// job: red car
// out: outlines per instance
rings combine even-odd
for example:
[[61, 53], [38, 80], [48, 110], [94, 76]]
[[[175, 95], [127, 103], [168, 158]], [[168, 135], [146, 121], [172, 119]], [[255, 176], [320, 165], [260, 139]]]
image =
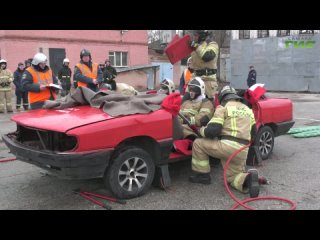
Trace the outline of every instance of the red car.
[[[163, 109], [147, 114], [140, 114], [117, 117], [111, 117], [100, 109], [92, 108], [88, 106], [79, 106], [72, 108], [68, 108], [63, 110], [41, 109], [15, 115], [11, 119], [17, 123], [17, 131], [2, 136], [4, 141], [11, 151], [19, 160], [39, 166], [62, 178], [85, 179], [103, 177], [106, 186], [116, 196], [120, 198], [129, 198], [136, 197], [145, 193], [155, 178], [162, 180], [162, 184], [171, 184], [167, 164], [174, 161], [191, 159], [191, 155], [186, 155], [172, 151], [173, 142], [172, 115]], [[252, 106], [259, 130], [255, 142], [259, 149], [262, 158], [266, 159], [271, 154], [274, 144], [274, 137], [284, 134], [289, 130], [294, 123], [292, 119], [292, 102], [288, 99], [263, 98]]]

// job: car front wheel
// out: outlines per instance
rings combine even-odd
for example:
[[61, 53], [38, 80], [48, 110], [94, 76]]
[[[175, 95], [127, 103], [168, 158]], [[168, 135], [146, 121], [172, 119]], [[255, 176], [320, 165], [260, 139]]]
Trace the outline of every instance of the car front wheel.
[[149, 153], [139, 148], [133, 147], [120, 152], [108, 168], [104, 176], [104, 181], [107, 188], [111, 190], [114, 195], [119, 198], [132, 198], [140, 196], [144, 194], [149, 188], [153, 180], [155, 171], [155, 167], [152, 158]]

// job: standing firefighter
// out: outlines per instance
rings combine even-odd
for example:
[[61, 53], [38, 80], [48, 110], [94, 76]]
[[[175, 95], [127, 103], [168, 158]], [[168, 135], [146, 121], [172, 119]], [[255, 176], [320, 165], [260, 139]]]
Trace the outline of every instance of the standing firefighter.
[[[210, 184], [211, 180], [210, 173], [209, 156], [220, 159], [223, 166], [225, 166], [227, 160], [233, 153], [249, 143], [255, 134], [255, 122], [254, 115], [251, 109], [239, 101], [241, 98], [237, 95], [235, 90], [229, 86], [225, 86], [219, 93], [219, 100], [221, 105], [217, 107], [213, 117], [209, 122], [207, 126], [200, 129], [200, 133], [204, 138], [196, 139], [193, 144], [192, 157], [192, 169], [195, 174], [190, 176], [189, 180], [195, 183]], [[248, 152], [248, 147], [233, 158], [226, 173], [227, 177], [227, 182], [236, 189], [242, 192], [246, 193], [250, 190], [250, 196], [254, 197], [258, 196], [259, 192], [258, 175], [256, 170], [246, 172], [245, 169], [246, 160]]]
[[63, 61], [63, 66], [60, 70], [58, 74], [58, 77], [61, 83], [61, 85], [63, 89], [61, 93], [61, 96], [65, 96], [70, 92], [71, 86], [71, 78], [72, 72], [69, 66], [70, 62], [68, 58], [65, 58]]
[[48, 85], [53, 84], [51, 83], [57, 84], [57, 80], [56, 80], [50, 67], [46, 65], [47, 63], [47, 57], [42, 53], [36, 53], [32, 61], [32, 65], [25, 70], [22, 76], [22, 91], [28, 91], [29, 102], [31, 109], [40, 109], [44, 104], [46, 100], [56, 100], [56, 89]]
[[0, 113], [4, 113], [6, 106], [7, 112], [13, 112], [12, 103], [11, 83], [13, 82], [13, 75], [11, 71], [7, 69], [7, 61], [3, 59], [1, 59], [0, 62]]
[[78, 84], [78, 86], [86, 87], [94, 91], [98, 91], [98, 85], [102, 83], [103, 81], [103, 75], [101, 69], [100, 69], [98, 64], [92, 62], [91, 53], [87, 49], [83, 49], [80, 53], [80, 62], [76, 64], [74, 72], [74, 80], [76, 80]]
[[[205, 84], [205, 89], [206, 89], [205, 93], [208, 98], [213, 99], [213, 98], [217, 91], [218, 86], [217, 81], [216, 75], [217, 69], [217, 61], [219, 50], [218, 44], [210, 39], [211, 38], [210, 34], [208, 30], [196, 30], [194, 35], [193, 40], [189, 45], [195, 50], [191, 54], [193, 73], [193, 77], [201, 77]], [[187, 93], [183, 100], [188, 99]]]
[[193, 130], [188, 125], [186, 121], [187, 120], [191, 125], [195, 125], [197, 127], [206, 126], [209, 121], [213, 115], [214, 109], [213, 103], [209, 99], [205, 98], [205, 85], [203, 81], [202, 81], [200, 77], [196, 77], [189, 82], [188, 86], [188, 90], [190, 95], [190, 99], [185, 101], [181, 106], [180, 113], [187, 118], [186, 120], [181, 119], [181, 121], [183, 128], [183, 138], [188, 138], [194, 140], [197, 136]]

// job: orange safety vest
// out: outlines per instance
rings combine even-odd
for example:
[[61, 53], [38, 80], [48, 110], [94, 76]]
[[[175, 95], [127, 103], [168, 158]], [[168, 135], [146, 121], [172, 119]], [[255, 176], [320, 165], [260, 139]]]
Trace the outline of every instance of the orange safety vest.
[[185, 84], [183, 88], [183, 93], [181, 94], [184, 94], [190, 80], [191, 80], [192, 74], [188, 68], [184, 70], [184, 74]]
[[192, 74], [189, 70], [190, 69], [186, 69], [185, 68], [184, 73], [185, 84], [188, 85], [189, 81], [191, 80]]
[[[87, 65], [81, 63], [77, 63], [79, 64], [76, 64], [77, 68], [81, 71], [82, 75], [83, 75], [90, 78], [95, 79], [97, 78], [98, 72], [98, 64], [94, 63], [92, 63], [92, 73], [90, 69]], [[87, 87], [87, 83], [83, 82], [82, 83], [79, 79], [78, 82], [78, 86]]]
[[[32, 76], [33, 82], [33, 84], [40, 84], [47, 85], [51, 83], [53, 83], [52, 75], [52, 71], [49, 67], [49, 70], [45, 72], [41, 72], [37, 71], [31, 66], [26, 69]], [[51, 94], [50, 92], [50, 88], [49, 87], [45, 89], [40, 91], [41, 92], [28, 92], [29, 102], [31, 104], [37, 102], [42, 102], [50, 99], [51, 95], [54, 97], [55, 100], [56, 96], [55, 92], [51, 90]]]

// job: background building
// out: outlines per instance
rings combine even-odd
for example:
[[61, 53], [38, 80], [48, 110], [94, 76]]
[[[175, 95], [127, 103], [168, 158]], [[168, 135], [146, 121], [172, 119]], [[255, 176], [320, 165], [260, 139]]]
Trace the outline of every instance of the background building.
[[254, 65], [257, 72], [257, 82], [264, 83], [268, 90], [283, 91], [295, 91], [320, 92], [320, 37], [319, 30], [232, 30], [230, 48], [230, 70], [227, 74], [227, 77], [235, 88], [247, 88], [246, 81], [249, 70], [249, 65]]
[[[71, 70], [79, 62], [81, 49], [85, 48], [90, 51], [94, 62], [103, 63], [108, 57], [115, 68], [121, 72], [116, 79], [119, 82], [125, 82], [139, 88], [146, 89], [147, 87], [148, 72], [144, 71], [149, 68], [148, 45], [148, 37], [147, 30], [0, 30], [0, 57], [6, 59], [8, 63], [8, 68], [13, 72], [17, 67], [18, 63], [32, 57], [38, 52], [43, 52], [48, 58], [48, 64], [56, 74], [62, 66], [62, 62], [65, 57], [69, 58]], [[122, 71], [126, 69], [143, 65], [143, 71], [138, 70], [130, 71]]]

